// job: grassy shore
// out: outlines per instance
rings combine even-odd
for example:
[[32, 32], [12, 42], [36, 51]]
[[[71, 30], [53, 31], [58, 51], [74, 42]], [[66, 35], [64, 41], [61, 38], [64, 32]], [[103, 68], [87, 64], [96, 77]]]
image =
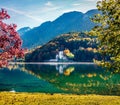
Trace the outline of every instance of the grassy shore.
[[120, 96], [110, 96], [94, 95], [77, 95], [61, 94], [51, 94], [35, 93], [18, 93], [4, 92], [0, 92], [0, 105], [120, 105]]

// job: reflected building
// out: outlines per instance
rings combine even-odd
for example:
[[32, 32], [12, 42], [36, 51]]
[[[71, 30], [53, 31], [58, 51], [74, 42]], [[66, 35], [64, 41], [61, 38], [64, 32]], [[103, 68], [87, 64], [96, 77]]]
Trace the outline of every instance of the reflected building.
[[63, 74], [64, 73], [64, 69], [67, 68], [67, 65], [60, 64], [62, 65], [56, 65], [56, 70], [60, 73], [58, 74]]

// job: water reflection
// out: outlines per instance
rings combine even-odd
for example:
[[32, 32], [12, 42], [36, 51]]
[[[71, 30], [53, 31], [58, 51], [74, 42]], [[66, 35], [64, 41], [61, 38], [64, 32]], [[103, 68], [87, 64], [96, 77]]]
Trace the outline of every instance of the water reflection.
[[54, 86], [48, 82], [40, 78], [39, 75], [37, 75], [33, 72], [31, 70], [27, 70], [25, 67], [25, 65], [9, 65], [9, 67], [8, 68], [4, 68], [0, 69], [0, 91], [18, 92], [43, 92], [45, 93], [62, 92]]
[[61, 64], [63, 65], [59, 64], [61, 65], [56, 65], [56, 69], [59, 73], [60, 74], [65, 74], [63, 75], [69, 76], [74, 70], [75, 69], [74, 66], [67, 67], [69, 66], [67, 65], [65, 65]]
[[[95, 65], [26, 65], [25, 67], [26, 69], [31, 71], [40, 76], [41, 76], [41, 78], [51, 83], [56, 87], [64, 92], [69, 93], [86, 94], [90, 93], [99, 94], [115, 94], [119, 95], [120, 93], [120, 89], [119, 85], [120, 83], [119, 74], [112, 74], [111, 72], [107, 72], [99, 67]], [[31, 70], [28, 68], [32, 68]]]
[[[32, 79], [29, 80], [31, 80], [31, 84], [33, 84], [31, 88], [31, 92], [32, 90], [32, 89], [37, 92], [42, 92], [42, 91], [41, 88], [38, 89], [35, 84], [35, 82], [39, 84], [39, 85], [41, 84], [37, 81], [39, 80], [41, 81], [45, 81], [41, 83], [43, 84], [45, 82], [51, 84], [51, 87], [49, 84], [49, 88], [52, 88], [48, 91], [48, 89], [44, 90], [43, 92], [61, 92], [67, 93], [84, 94], [103, 94], [120, 95], [120, 74], [114, 74], [110, 72], [107, 72], [103, 69], [95, 65], [88, 65], [80, 64], [82, 65], [68, 64], [54, 64], [50, 65], [34, 64], [21, 64], [17, 65], [11, 65], [9, 66], [9, 70], [16, 70], [16, 69], [32, 76], [31, 79], [34, 76], [34, 83]], [[43, 88], [48, 87], [46, 84]], [[35, 78], [39, 79], [37, 80], [35, 80]], [[22, 81], [21, 82], [21, 83], [25, 81], [26, 80]], [[31, 86], [30, 83], [29, 81], [29, 85]], [[25, 77], [24, 74], [23, 77]], [[1, 75], [1, 71], [0, 73]], [[54, 90], [53, 88], [54, 87]]]

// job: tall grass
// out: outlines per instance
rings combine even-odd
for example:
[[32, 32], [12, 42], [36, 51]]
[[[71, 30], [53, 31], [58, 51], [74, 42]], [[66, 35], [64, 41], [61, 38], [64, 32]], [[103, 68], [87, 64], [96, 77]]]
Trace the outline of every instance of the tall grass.
[[69, 94], [71, 95], [67, 94], [50, 94], [34, 93], [18, 93], [4, 92], [0, 92], [0, 105], [120, 105], [120, 96], [109, 96], [93, 95], [75, 95]]

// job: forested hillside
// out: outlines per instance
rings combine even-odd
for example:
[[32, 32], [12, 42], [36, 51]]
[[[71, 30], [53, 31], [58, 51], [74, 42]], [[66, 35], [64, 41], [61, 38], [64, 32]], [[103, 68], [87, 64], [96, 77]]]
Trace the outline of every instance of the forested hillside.
[[92, 62], [94, 58], [95, 59], [101, 59], [101, 57], [99, 53], [98, 52], [96, 38], [93, 38], [83, 33], [76, 33], [72, 32], [67, 34], [63, 34], [59, 36], [58, 36], [54, 39], [50, 41], [46, 44], [39, 48], [36, 48], [34, 51], [30, 52], [26, 55], [25, 60], [28, 62], [35, 62], [44, 61], [48, 61], [52, 59], [56, 59], [56, 55], [61, 51], [63, 51], [63, 55], [65, 55], [68, 60], [77, 61]]

